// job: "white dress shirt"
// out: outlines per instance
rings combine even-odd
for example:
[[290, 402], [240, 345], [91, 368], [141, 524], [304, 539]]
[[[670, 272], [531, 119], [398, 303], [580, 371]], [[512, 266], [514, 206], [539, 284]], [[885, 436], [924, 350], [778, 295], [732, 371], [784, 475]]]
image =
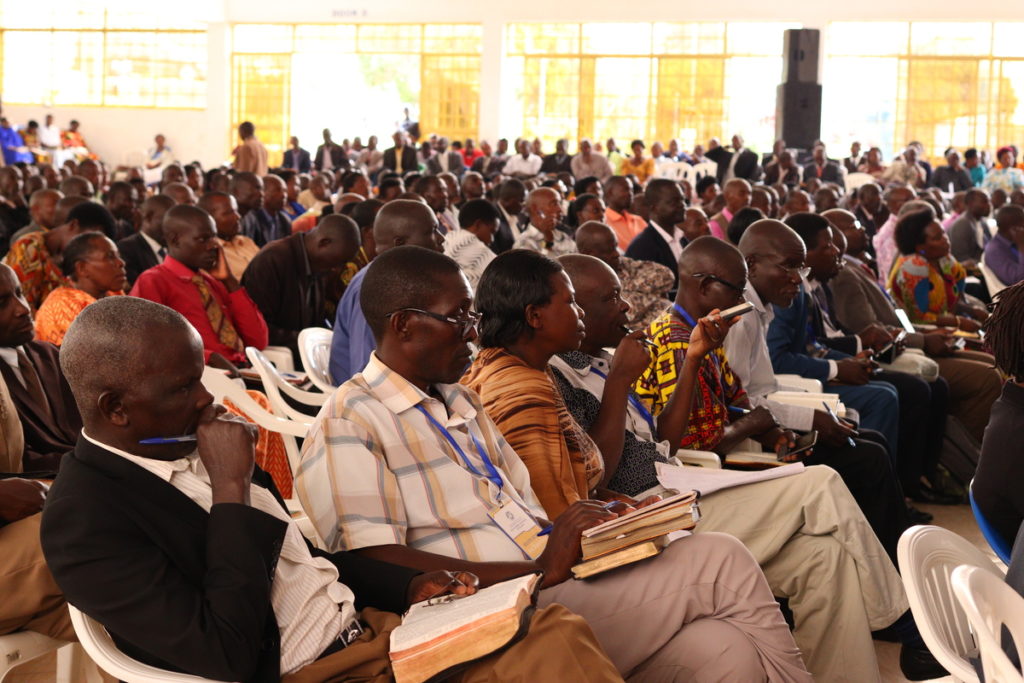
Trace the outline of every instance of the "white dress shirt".
[[20, 369], [20, 365], [18, 355], [18, 350], [22, 348], [20, 347], [0, 347], [0, 359], [7, 363], [11, 368], [23, 386], [25, 386], [25, 381]]
[[[270, 491], [256, 484], [250, 484], [251, 506], [288, 524], [279, 556], [271, 589], [271, 602], [280, 632], [281, 674], [285, 675], [311, 663], [339, 637], [343, 626], [348, 625], [356, 616], [353, 591], [340, 582], [337, 568], [326, 559], [312, 556], [298, 528]], [[82, 436], [92, 443], [137, 465], [169, 483], [208, 512], [212, 506], [212, 488], [209, 477], [197, 452], [172, 462], [139, 457], [97, 441], [83, 431]]]
[[680, 231], [674, 230], [671, 235], [655, 222], [651, 219], [650, 223], [655, 229], [658, 234], [663, 238], [670, 248], [673, 254], [674, 259], [678, 261], [684, 248], [681, 241], [682, 236]]
[[531, 153], [528, 157], [524, 158], [521, 154], [517, 154], [509, 159], [506, 163], [502, 172], [505, 176], [535, 176], [539, 174], [542, 162], [540, 157]]
[[748, 281], [744, 293], [745, 300], [754, 305], [754, 310], [744, 316], [729, 330], [723, 346], [730, 366], [746, 390], [753, 405], [767, 407], [784, 427], [799, 431], [807, 431], [812, 428], [814, 408], [786, 404], [767, 399], [767, 395], [780, 390], [771, 362], [766, 340], [768, 328], [774, 316], [772, 309], [763, 303], [752, 284]]
[[40, 126], [38, 135], [40, 144], [44, 147], [51, 148], [57, 148], [61, 147], [60, 130], [58, 126], [52, 124], [49, 126]]
[[552, 230], [554, 240], [549, 248], [544, 233], [531, 223], [526, 230], [517, 235], [513, 245], [513, 249], [529, 249], [543, 254], [553, 258], [577, 252], [575, 241], [565, 233], [557, 229]]

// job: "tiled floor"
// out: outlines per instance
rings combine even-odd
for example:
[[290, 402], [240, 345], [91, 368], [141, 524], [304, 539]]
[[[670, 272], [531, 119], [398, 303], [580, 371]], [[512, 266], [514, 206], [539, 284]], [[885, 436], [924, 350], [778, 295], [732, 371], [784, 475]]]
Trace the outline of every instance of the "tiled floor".
[[[976, 525], [969, 506], [934, 506], [920, 505], [919, 507], [934, 515], [933, 523], [951, 530], [972, 542], [998, 563]], [[53, 683], [56, 659], [53, 654], [27, 663], [16, 669], [6, 678], [5, 683]], [[887, 683], [901, 683], [907, 680], [902, 676], [899, 666], [899, 648], [898, 644], [876, 642], [876, 649], [883, 680]], [[94, 672], [87, 672], [86, 667], [82, 667], [74, 682], [83, 681], [91, 682], [101, 680]], [[950, 676], [937, 681], [954, 681]]]

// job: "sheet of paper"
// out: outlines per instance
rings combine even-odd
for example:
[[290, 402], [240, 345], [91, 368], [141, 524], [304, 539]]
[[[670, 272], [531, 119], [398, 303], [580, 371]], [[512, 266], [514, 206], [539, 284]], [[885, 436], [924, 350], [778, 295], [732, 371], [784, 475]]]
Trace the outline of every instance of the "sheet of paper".
[[664, 487], [682, 491], [697, 490], [704, 496], [716, 491], [741, 485], [801, 474], [805, 469], [804, 463], [794, 463], [768, 469], [755, 471], [745, 471], [707, 468], [701, 467], [683, 467], [657, 462], [656, 467], [658, 481]]

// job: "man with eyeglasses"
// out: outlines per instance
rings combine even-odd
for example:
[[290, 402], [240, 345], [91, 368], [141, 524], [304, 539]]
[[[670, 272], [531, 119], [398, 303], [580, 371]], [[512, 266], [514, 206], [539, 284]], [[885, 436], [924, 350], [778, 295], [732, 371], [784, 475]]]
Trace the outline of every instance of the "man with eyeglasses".
[[[329, 364], [330, 375], [336, 384], [341, 384], [363, 369], [376, 345], [373, 335], [360, 306], [360, 295], [363, 280], [367, 269], [363, 268], [353, 277], [339, 303], [334, 324]], [[385, 204], [374, 220], [373, 231], [377, 256], [394, 247], [405, 245], [419, 246], [439, 252], [443, 252], [443, 239], [436, 214], [424, 202], [409, 200], [394, 200]]]

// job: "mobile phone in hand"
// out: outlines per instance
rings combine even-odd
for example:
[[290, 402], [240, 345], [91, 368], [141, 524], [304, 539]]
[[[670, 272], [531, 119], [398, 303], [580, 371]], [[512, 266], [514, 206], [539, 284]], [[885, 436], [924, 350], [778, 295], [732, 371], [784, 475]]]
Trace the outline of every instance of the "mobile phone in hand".
[[792, 450], [786, 445], [778, 452], [778, 460], [791, 459], [795, 456], [805, 456], [815, 446], [817, 439], [817, 430], [811, 430], [796, 440], [796, 444]]
[[751, 302], [744, 302], [719, 313], [721, 320], [725, 321], [737, 316], [742, 315], [752, 310], [754, 306]]

